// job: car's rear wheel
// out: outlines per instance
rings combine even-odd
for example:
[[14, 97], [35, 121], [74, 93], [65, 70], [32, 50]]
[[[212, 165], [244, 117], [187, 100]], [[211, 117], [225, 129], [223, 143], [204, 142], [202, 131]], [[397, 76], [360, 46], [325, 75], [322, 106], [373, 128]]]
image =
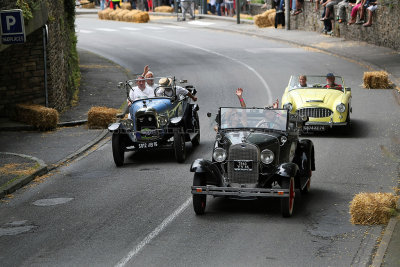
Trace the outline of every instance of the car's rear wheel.
[[196, 111], [195, 116], [195, 123], [194, 128], [197, 133], [196, 137], [191, 140], [193, 146], [198, 146], [200, 143], [200, 126], [199, 117]]
[[186, 157], [186, 150], [185, 137], [183, 131], [184, 130], [175, 130], [174, 135], [174, 147], [175, 157], [178, 163], [182, 163], [185, 161]]
[[281, 198], [281, 212], [283, 217], [288, 217], [292, 216], [294, 208], [295, 191], [294, 182], [294, 177], [290, 177], [289, 179], [287, 178], [283, 178], [282, 183], [282, 188], [285, 189], [289, 189], [289, 196], [284, 198]]
[[123, 165], [124, 161], [125, 144], [124, 143], [124, 136], [114, 133], [112, 136], [112, 146], [113, 158], [115, 163], [118, 167]]
[[[205, 195], [203, 195], [193, 194], [193, 206], [194, 210], [197, 215], [201, 215], [205, 213], [206, 204], [206, 200], [207, 196]], [[202, 173], [195, 173], [194, 176], [193, 182], [193, 186], [204, 186], [205, 184], [205, 175]]]

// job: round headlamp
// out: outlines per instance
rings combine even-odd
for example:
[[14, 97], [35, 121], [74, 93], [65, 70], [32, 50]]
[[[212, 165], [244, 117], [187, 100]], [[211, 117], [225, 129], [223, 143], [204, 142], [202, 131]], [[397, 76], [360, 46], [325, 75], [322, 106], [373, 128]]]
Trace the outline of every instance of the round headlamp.
[[283, 108], [289, 110], [289, 112], [292, 111], [293, 107], [291, 103], [287, 103], [283, 105]]
[[167, 124], [168, 120], [169, 119], [165, 116], [161, 115], [157, 118], [158, 120], [158, 122], [160, 126], [165, 126]]
[[221, 148], [217, 147], [219, 148], [215, 148], [213, 152], [213, 159], [217, 162], [222, 162], [226, 159], [227, 155], [225, 149]]
[[346, 110], [346, 106], [342, 103], [340, 103], [340, 104], [336, 106], [336, 110], [341, 113], [345, 111]]
[[261, 161], [265, 164], [269, 164], [273, 162], [274, 158], [274, 154], [271, 150], [267, 149], [266, 149], [261, 152]]

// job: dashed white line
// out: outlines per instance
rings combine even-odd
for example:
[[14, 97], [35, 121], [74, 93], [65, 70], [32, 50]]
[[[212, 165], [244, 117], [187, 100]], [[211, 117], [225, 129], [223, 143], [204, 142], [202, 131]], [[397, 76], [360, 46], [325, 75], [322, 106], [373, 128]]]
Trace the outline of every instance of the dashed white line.
[[114, 32], [119, 30], [107, 28], [95, 28], [96, 30], [110, 32]]
[[116, 267], [120, 267], [124, 266], [133, 258], [150, 242], [156, 237], [177, 217], [190, 205], [192, 201], [192, 197], [190, 197], [170, 215], [165, 219], [149, 234], [134, 248], [122, 259], [114, 266]]
[[187, 23], [189, 24], [203, 26], [208, 26], [216, 23], [209, 22], [205, 22], [194, 20], [196, 21], [191, 21]]
[[164, 25], [163, 27], [167, 28], [176, 29], [186, 29], [186, 27], [173, 25]]
[[141, 30], [142, 29], [130, 27], [121, 27], [120, 29], [126, 30], [133, 31]]
[[162, 27], [148, 26], [147, 25], [146, 29], [158, 30], [162, 30], [163, 28]]
[[77, 33], [92, 33], [93, 31], [81, 29], [78, 29]]

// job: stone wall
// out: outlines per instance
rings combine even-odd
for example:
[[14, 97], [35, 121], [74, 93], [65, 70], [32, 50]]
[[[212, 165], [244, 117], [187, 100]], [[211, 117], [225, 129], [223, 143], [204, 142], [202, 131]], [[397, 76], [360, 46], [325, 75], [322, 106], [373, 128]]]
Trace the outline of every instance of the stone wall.
[[[0, 52], [0, 116], [7, 117], [11, 115], [14, 105], [18, 103], [32, 103], [45, 105], [45, 75], [43, 45], [43, 27], [39, 28], [27, 36], [26, 44], [3, 46]], [[73, 22], [74, 18], [74, 12], [67, 12], [66, 8], [70, 7], [67, 2], [75, 3], [71, 0], [63, 0], [57, 1], [49, 0], [45, 2], [48, 15], [47, 26], [48, 24], [48, 41], [46, 50], [48, 99], [49, 107], [55, 108], [60, 112], [69, 104], [73, 94], [77, 87], [76, 82], [72, 74], [74, 69], [78, 68], [76, 49], [76, 39]], [[3, 10], [16, 8], [16, 1], [8, 0], [3, 0], [0, 4], [0, 9]], [[25, 21], [26, 24], [31, 22]]]

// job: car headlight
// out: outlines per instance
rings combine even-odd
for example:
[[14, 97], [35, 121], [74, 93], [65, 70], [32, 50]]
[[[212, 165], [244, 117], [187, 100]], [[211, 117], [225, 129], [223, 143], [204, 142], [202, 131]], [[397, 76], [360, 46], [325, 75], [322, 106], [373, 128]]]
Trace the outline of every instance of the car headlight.
[[283, 108], [289, 110], [289, 112], [292, 111], [293, 107], [291, 103], [287, 103], [283, 105]]
[[340, 103], [340, 104], [336, 106], [336, 110], [341, 113], [344, 112], [345, 112], [346, 108], [346, 106], [342, 103]]
[[166, 116], [160, 115], [157, 119], [160, 126], [165, 126], [167, 123], [168, 122], [168, 118]]
[[225, 149], [221, 148], [215, 148], [213, 152], [213, 159], [217, 162], [223, 162], [226, 158], [227, 157]]
[[264, 149], [261, 153], [261, 161], [265, 164], [269, 164], [273, 162], [274, 158], [274, 154], [271, 150], [267, 149]]

